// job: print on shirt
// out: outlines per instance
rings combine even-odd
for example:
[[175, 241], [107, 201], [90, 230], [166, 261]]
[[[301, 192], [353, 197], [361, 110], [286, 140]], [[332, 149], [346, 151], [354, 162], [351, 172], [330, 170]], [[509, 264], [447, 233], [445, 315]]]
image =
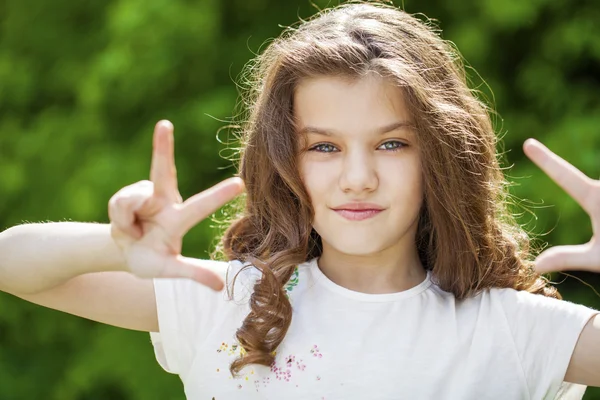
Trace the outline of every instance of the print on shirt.
[[[217, 353], [221, 353], [227, 355], [228, 364], [222, 368], [216, 368], [216, 372], [220, 372], [223, 371], [227, 373], [229, 372], [229, 365], [231, 361], [232, 356], [234, 359], [246, 355], [246, 350], [240, 345], [235, 343], [230, 345], [226, 342], [222, 342], [220, 346], [217, 350]], [[240, 378], [244, 381], [250, 381], [255, 373], [254, 369], [251, 369]], [[241, 389], [243, 387], [240, 383], [237, 388]], [[231, 375], [229, 379], [233, 379]]]
[[[259, 391], [260, 387], [266, 388], [271, 382], [280, 381], [294, 383], [294, 377], [298, 374], [303, 373], [308, 369], [304, 359], [314, 359], [319, 360], [324, 357], [319, 348], [315, 343], [314, 345], [301, 354], [290, 354], [284, 357], [277, 355], [277, 350], [272, 353], [275, 359], [271, 365], [269, 374], [261, 379], [255, 379], [255, 370], [252, 368], [235, 381], [243, 380], [236, 385], [238, 389], [244, 388], [243, 383], [252, 381], [257, 392]], [[227, 356], [224, 360], [228, 363], [222, 368], [217, 368], [216, 372], [229, 372], [228, 366], [233, 357], [244, 356], [246, 352], [241, 345], [237, 344], [230, 345], [224, 341], [216, 352]], [[315, 379], [320, 382], [321, 377], [317, 375]], [[232, 376], [228, 379], [234, 379]]]
[[293, 273], [288, 282], [284, 288], [286, 294], [289, 300], [289, 292], [291, 292], [296, 285], [297, 287], [299, 280], [299, 273], [298, 266], [296, 266]]

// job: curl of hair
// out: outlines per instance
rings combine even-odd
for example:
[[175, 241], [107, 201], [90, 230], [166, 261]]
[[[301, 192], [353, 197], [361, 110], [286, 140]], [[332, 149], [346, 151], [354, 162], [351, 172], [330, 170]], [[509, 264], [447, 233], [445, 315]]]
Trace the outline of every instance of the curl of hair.
[[235, 375], [247, 364], [271, 365], [274, 359], [273, 353], [282, 341], [291, 323], [292, 309], [284, 289], [296, 266], [321, 254], [320, 237], [311, 227], [314, 212], [298, 171], [298, 157], [302, 143], [297, 137], [292, 110], [295, 86], [303, 79], [321, 76], [340, 76], [355, 80], [374, 72], [401, 88], [415, 124], [422, 160], [424, 191], [416, 242], [421, 261], [437, 285], [461, 299], [489, 288], [509, 288], [559, 298], [558, 292], [533, 270], [529, 238], [526, 232], [517, 224], [509, 210], [508, 184], [501, 170], [496, 150], [497, 143], [488, 108], [468, 86], [464, 66], [458, 53], [452, 44], [440, 38], [434, 25], [388, 5], [353, 1], [336, 8], [322, 11], [310, 20], [289, 28], [246, 67], [247, 89], [241, 105], [247, 110], [241, 132], [240, 175], [247, 185], [245, 207], [223, 235], [220, 247], [226, 258], [250, 262], [263, 273], [256, 283], [250, 301], [251, 310], [236, 335], [246, 354], [232, 363], [230, 370]]

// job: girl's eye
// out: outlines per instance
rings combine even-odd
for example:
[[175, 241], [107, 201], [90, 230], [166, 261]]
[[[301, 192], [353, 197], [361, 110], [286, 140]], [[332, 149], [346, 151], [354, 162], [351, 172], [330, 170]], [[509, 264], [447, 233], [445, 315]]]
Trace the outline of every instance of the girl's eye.
[[399, 151], [400, 150], [407, 145], [401, 142], [396, 140], [392, 140], [384, 143], [379, 147], [382, 148], [383, 146], [383, 150], [395, 151]]
[[337, 150], [332, 144], [326, 143], [321, 143], [323, 144], [318, 144], [310, 148], [309, 151], [315, 151], [325, 153], [329, 153], [333, 152]]

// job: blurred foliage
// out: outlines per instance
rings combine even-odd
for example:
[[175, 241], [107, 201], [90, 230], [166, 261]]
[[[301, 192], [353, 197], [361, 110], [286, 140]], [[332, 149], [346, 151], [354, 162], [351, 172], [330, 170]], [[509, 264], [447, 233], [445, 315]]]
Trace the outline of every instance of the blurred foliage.
[[[161, 118], [171, 119], [176, 128], [176, 157], [182, 196], [189, 196], [236, 172], [219, 154], [225, 147], [217, 141], [217, 131], [231, 116], [238, 96], [234, 82], [242, 67], [265, 40], [277, 36], [282, 28], [317, 11], [308, 0], [169, 0], [41, 1], [0, 0], [0, 230], [25, 221], [62, 220], [107, 221], [106, 208], [109, 197], [120, 188], [148, 176], [153, 124]], [[536, 137], [591, 177], [600, 177], [600, 96], [600, 4], [592, 0], [433, 0], [427, 1], [405, 0], [400, 6], [412, 13], [422, 13], [439, 21], [445, 38], [454, 42], [470, 64], [469, 74], [474, 85], [499, 113], [494, 122], [503, 138], [508, 177], [515, 183], [511, 191], [520, 199], [521, 223], [553, 245], [587, 242], [592, 234], [589, 218], [581, 208], [525, 158], [520, 146], [527, 137]], [[26, 303], [6, 294], [0, 294], [0, 399], [92, 400], [97, 399], [184, 399], [179, 379], [162, 371], [155, 361], [148, 335], [105, 326]], [[210, 222], [201, 224], [185, 238], [184, 253], [206, 258], [213, 232]], [[566, 299], [599, 308], [600, 300], [589, 287], [571, 278], [558, 286]], [[576, 274], [590, 284], [600, 289], [600, 278], [591, 274]], [[600, 389], [589, 389], [585, 399], [600, 399]], [[319, 8], [336, 3], [314, 0]]]

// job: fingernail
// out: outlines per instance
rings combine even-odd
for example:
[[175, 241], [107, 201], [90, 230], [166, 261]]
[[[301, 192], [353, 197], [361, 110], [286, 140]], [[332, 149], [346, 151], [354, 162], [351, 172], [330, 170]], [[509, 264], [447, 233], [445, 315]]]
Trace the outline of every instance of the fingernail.
[[161, 127], [169, 129], [173, 129], [173, 125], [169, 120], [163, 119], [165, 120], [160, 120], [158, 123]]
[[540, 142], [537, 140], [533, 138], [528, 138], [524, 143], [524, 145], [531, 145], [535, 146], [539, 144]]

